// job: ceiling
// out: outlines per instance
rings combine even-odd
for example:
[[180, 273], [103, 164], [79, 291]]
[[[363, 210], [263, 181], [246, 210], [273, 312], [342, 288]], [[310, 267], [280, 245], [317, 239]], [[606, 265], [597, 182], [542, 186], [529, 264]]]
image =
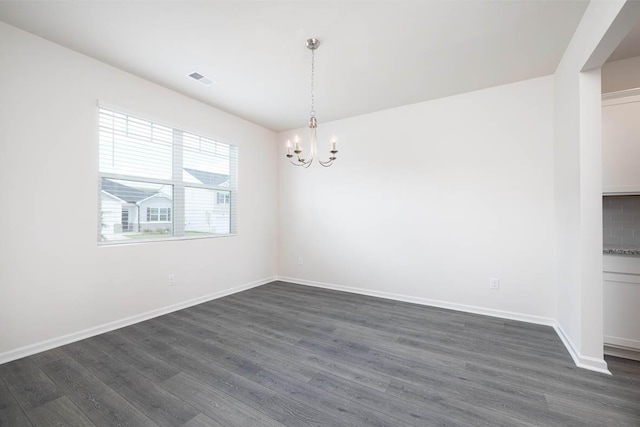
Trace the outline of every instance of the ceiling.
[[[546, 75], [553, 73], [587, 5], [587, 1], [484, 1], [408, 1], [249, 1], [230, 1], [168, 2], [148, 1], [78, 1], [74, 2], [0, 1], [0, 20], [231, 113], [276, 131], [305, 127], [310, 107], [310, 52], [305, 46], [306, 38], [315, 37], [322, 43], [316, 53], [316, 110], [319, 123]], [[216, 81], [212, 86], [205, 86], [186, 76], [194, 70]]]
[[608, 59], [607, 62], [610, 62], [640, 56], [640, 22], [638, 22], [628, 33]]

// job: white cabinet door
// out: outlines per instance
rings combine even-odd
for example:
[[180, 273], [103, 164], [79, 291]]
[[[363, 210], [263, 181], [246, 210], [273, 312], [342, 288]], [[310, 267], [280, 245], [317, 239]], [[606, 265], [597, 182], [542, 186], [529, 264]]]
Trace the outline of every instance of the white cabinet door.
[[640, 300], [640, 281], [636, 275], [605, 273], [604, 288], [604, 343], [617, 347], [640, 351], [640, 311], [638, 307]]
[[604, 303], [604, 342], [608, 354], [640, 360], [640, 257], [606, 255], [603, 257], [604, 279], [603, 299]]
[[640, 95], [618, 98], [604, 100], [602, 110], [602, 148], [603, 170], [603, 193], [640, 193]]

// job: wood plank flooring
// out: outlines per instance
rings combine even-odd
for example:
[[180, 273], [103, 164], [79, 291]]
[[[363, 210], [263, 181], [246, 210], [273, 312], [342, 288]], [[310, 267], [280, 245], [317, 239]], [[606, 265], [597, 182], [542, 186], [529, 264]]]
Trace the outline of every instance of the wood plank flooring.
[[0, 365], [0, 426], [169, 426], [178, 427], [225, 426], [640, 426], [640, 363], [607, 357], [613, 377], [576, 368], [553, 328], [280, 282], [276, 282], [16, 361]]

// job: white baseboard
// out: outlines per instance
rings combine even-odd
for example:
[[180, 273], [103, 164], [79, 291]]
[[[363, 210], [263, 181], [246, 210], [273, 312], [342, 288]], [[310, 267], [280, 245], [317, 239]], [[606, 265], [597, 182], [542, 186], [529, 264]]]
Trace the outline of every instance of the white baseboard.
[[68, 344], [74, 342], [124, 327], [166, 314], [226, 296], [266, 284], [278, 279], [274, 276], [220, 291], [196, 298], [136, 315], [97, 326], [23, 347], [8, 351], [0, 354], [0, 364], [5, 363]]
[[604, 339], [604, 350], [605, 354], [618, 357], [640, 361], [640, 341], [617, 337], [605, 336]]
[[604, 348], [604, 353], [607, 355], [633, 360], [640, 361], [640, 350], [637, 349], [623, 348], [605, 343]]
[[364, 295], [436, 307], [477, 314], [543, 325], [554, 327], [556, 323], [554, 319], [545, 317], [500, 310], [443, 301], [420, 297], [410, 296], [380, 291], [358, 288], [344, 286], [280, 276], [278, 280], [302, 285], [335, 290]]
[[552, 326], [570, 354], [576, 366], [589, 370], [607, 374], [612, 374], [608, 371], [606, 362], [602, 359], [598, 359], [586, 356], [579, 355], [562, 329], [555, 319], [545, 317], [481, 307], [436, 300], [425, 298], [372, 290], [344, 286], [289, 277], [278, 276], [278, 280], [301, 285], [323, 288], [376, 297], [448, 309], [470, 313], [478, 314], [543, 325]]
[[570, 354], [576, 366], [586, 369], [607, 374], [612, 374], [608, 371], [606, 362], [602, 359], [579, 355], [562, 328], [554, 319], [550, 318], [449, 302], [386, 292], [344, 286], [287, 277], [274, 276], [189, 300], [83, 330], [12, 350], [0, 354], [0, 364], [5, 363], [84, 339], [134, 324], [176, 311], [226, 296], [279, 280], [296, 284], [335, 290], [406, 302], [507, 319], [549, 326], [553, 327]]
[[617, 347], [627, 348], [631, 350], [640, 351], [640, 341], [625, 338], [609, 336], [605, 336], [604, 341], [605, 345], [611, 345]]
[[577, 367], [610, 375], [612, 374], [608, 369], [607, 364], [604, 358], [600, 359], [588, 356], [581, 355], [577, 350], [561, 326], [557, 322], [554, 327], [558, 335], [567, 349]]

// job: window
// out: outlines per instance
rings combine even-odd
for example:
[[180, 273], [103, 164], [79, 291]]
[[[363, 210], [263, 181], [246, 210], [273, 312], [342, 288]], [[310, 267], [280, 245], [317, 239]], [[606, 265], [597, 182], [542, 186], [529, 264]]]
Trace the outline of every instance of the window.
[[234, 234], [236, 228], [235, 205], [237, 189], [236, 183], [238, 147], [101, 107], [99, 111], [99, 243], [120, 243], [145, 239], [187, 238]]
[[170, 215], [171, 208], [166, 207], [164, 208], [157, 208], [147, 207], [147, 222], [167, 222], [171, 220]]
[[230, 204], [230, 193], [228, 192], [217, 192], [217, 204]]

